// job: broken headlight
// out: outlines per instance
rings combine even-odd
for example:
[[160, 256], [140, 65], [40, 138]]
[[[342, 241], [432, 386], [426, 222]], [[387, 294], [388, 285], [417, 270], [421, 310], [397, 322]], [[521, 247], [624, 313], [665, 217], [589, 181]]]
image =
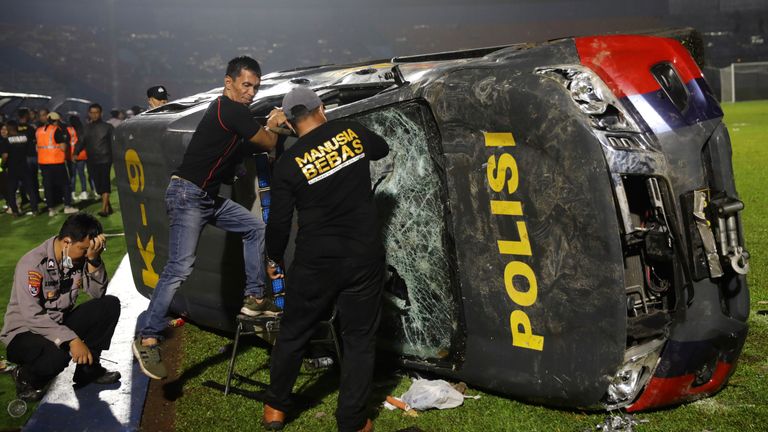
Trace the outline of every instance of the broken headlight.
[[638, 126], [600, 77], [591, 70], [581, 65], [564, 65], [536, 68], [535, 73], [554, 80], [561, 84], [570, 94], [572, 100], [581, 111], [588, 116], [591, 126], [597, 129], [609, 131], [616, 131], [641, 132]]
[[626, 350], [624, 356], [624, 363], [610, 380], [610, 384], [608, 388], [605, 407], [613, 409], [625, 406], [634, 401], [653, 375], [665, 343], [664, 339], [654, 339], [641, 345], [634, 346]]

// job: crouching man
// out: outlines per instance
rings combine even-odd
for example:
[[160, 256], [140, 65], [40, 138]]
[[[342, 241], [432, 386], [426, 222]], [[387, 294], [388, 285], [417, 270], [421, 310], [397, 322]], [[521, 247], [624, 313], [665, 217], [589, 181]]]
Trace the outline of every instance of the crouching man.
[[[101, 351], [108, 349], [120, 314], [120, 303], [117, 297], [105, 295], [108, 279], [101, 254], [107, 244], [101, 224], [91, 215], [78, 213], [69, 217], [62, 226], [58, 235], [49, 239], [23, 256], [16, 266], [13, 286], [0, 339], [7, 347], [7, 358], [19, 366], [13, 372], [18, 398], [27, 401], [38, 401], [43, 397], [46, 385], [72, 361], [77, 364], [74, 376], [74, 383], [81, 386], [89, 383], [112, 384], [120, 380], [120, 372], [111, 372], [102, 367], [99, 360]], [[78, 295], [82, 289], [88, 292], [94, 299], [75, 307]]]

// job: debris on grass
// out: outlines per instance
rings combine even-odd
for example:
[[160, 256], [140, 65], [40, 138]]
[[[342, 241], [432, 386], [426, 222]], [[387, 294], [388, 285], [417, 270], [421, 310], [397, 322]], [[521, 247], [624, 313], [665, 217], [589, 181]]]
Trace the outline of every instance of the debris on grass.
[[[596, 425], [594, 430], [601, 432], [635, 432], [635, 426], [650, 422], [646, 419], [637, 419], [632, 415], [622, 412], [617, 413], [610, 413], [602, 423]], [[583, 432], [587, 432], [590, 430], [586, 430]]]
[[403, 416], [418, 417], [417, 411], [413, 409], [405, 402], [400, 398], [388, 395], [383, 405], [386, 409], [391, 410], [399, 409], [404, 411]]

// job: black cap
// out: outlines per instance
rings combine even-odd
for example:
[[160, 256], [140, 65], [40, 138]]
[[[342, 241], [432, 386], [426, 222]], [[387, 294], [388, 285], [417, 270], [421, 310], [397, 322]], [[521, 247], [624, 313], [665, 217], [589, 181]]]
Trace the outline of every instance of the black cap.
[[164, 86], [152, 86], [147, 91], [147, 98], [154, 98], [160, 100], [168, 100], [169, 95], [167, 91]]

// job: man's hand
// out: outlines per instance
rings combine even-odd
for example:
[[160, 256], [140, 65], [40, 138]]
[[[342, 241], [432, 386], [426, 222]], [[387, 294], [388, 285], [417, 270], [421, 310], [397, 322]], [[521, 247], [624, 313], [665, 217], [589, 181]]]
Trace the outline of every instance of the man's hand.
[[86, 254], [87, 259], [92, 261], [98, 259], [103, 251], [106, 249], [106, 236], [102, 233], [92, 239], [88, 248]]
[[284, 123], [290, 127], [291, 126], [287, 123], [287, 119], [282, 109], [283, 108], [274, 108], [269, 114], [267, 119], [266, 126], [269, 128], [273, 128], [278, 127]]
[[101, 260], [100, 256], [102, 252], [106, 249], [106, 236], [102, 233], [91, 240], [88, 250], [86, 251], [87, 267], [87, 271], [90, 273], [96, 272], [100, 266], [101, 268]]
[[284, 274], [281, 272], [279, 272], [279, 267], [267, 265], [266, 270], [266, 272], [268, 276], [271, 280], [274, 280], [284, 278]]
[[77, 337], [69, 342], [70, 354], [72, 358], [72, 361], [78, 364], [86, 364], [90, 365], [93, 364], [93, 357], [89, 349], [83, 340]]

